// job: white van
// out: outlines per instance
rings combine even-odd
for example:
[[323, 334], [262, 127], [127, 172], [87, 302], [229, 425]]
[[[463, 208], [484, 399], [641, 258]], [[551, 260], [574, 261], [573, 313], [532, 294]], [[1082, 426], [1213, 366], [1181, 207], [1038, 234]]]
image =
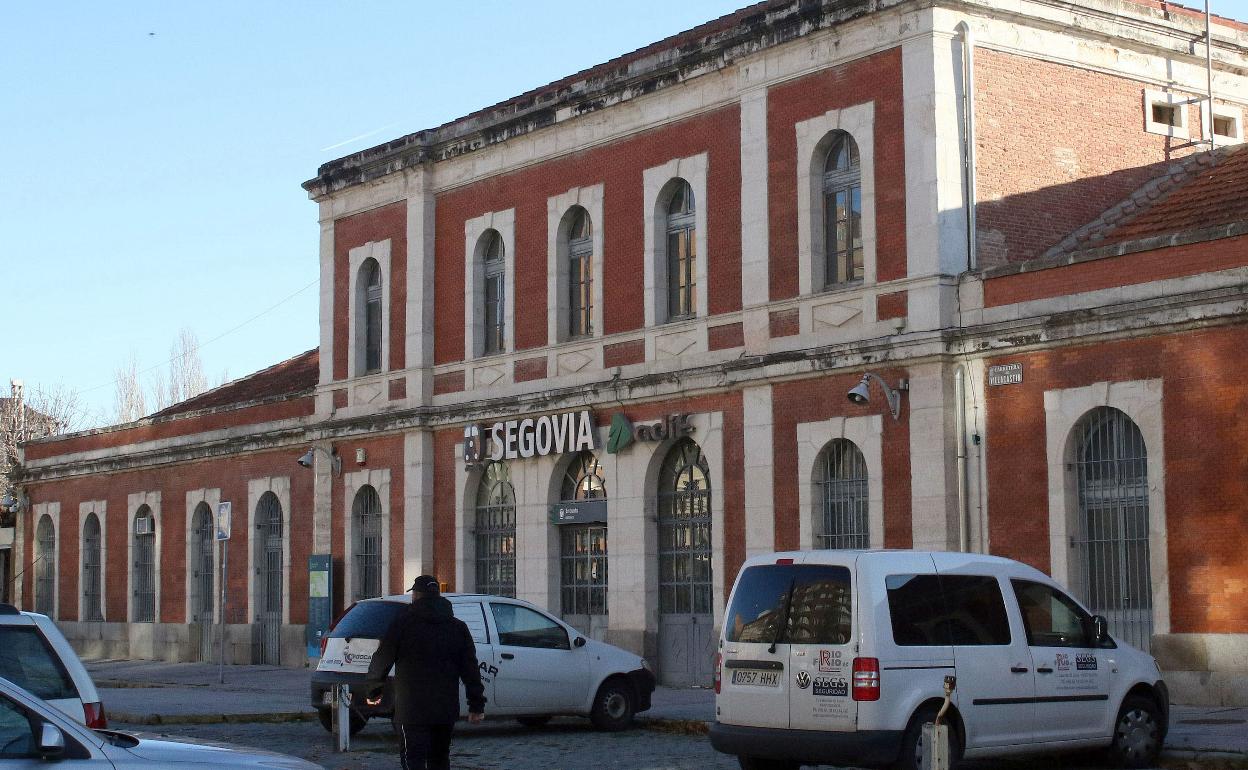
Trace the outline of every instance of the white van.
[[813, 551], [760, 555], [745, 561], [732, 592], [721, 635], [716, 668], [716, 720], [709, 735], [716, 750], [738, 756], [743, 770], [796, 770], [800, 765], [837, 764], [888, 766], [913, 770], [921, 765], [920, 731], [942, 704], [944, 677], [957, 676], [949, 713], [954, 755], [975, 758], [1106, 747], [1116, 763], [1135, 768], [1150, 766], [1162, 747], [1168, 724], [1168, 692], [1154, 658], [1109, 637], [1103, 618], [1091, 615], [1046, 575], [1028, 566], [1003, 558], [963, 553], [902, 551]]
[[89, 728], [102, 729], [107, 727], [107, 719], [94, 683], [72, 647], [50, 618], [43, 614], [21, 611], [9, 604], [0, 604], [0, 676], [32, 693]]

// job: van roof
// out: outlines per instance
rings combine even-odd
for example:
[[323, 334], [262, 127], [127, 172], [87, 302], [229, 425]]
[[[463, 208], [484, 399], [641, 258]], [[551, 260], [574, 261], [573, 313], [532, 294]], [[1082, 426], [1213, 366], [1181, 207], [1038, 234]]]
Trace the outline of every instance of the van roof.
[[[510, 601], [523, 601], [514, 598], [474, 593], [465, 593], [448, 592], [439, 595], [453, 602], [460, 600], [479, 598], [491, 598], [504, 599]], [[410, 602], [412, 601], [411, 591], [406, 593], [375, 597], [359, 600], [360, 602], [369, 601]]]
[[773, 563], [782, 559], [793, 559], [801, 563], [815, 563], [850, 564], [865, 559], [873, 562], [880, 561], [886, 562], [898, 554], [931, 556], [938, 569], [980, 564], [986, 565], [1009, 566], [1046, 577], [1042, 572], [1030, 566], [1008, 558], [986, 554], [952, 551], [924, 551], [909, 549], [817, 549], [802, 551], [789, 551], [760, 554], [749, 558], [743, 566]]

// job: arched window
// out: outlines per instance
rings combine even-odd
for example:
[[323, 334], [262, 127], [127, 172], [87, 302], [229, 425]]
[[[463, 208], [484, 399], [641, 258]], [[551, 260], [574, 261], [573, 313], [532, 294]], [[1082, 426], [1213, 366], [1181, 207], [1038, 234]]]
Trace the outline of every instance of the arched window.
[[1083, 599], [1094, 613], [1106, 616], [1113, 636], [1146, 651], [1150, 648], [1152, 629], [1152, 603], [1149, 546], [1149, 515], [1147, 451], [1140, 429], [1126, 414], [1112, 407], [1097, 407], [1075, 426], [1075, 466], [1078, 479], [1079, 531], [1074, 544], [1078, 553]]
[[151, 510], [147, 505], [142, 505], [136, 513], [133, 523], [133, 618], [133, 622], [155, 622], [155, 594], [156, 590], [155, 573], [155, 533], [156, 523]]
[[285, 544], [284, 512], [281, 502], [271, 490], [260, 496], [255, 513], [255, 541], [253, 547], [256, 573], [255, 582], [255, 607], [260, 638], [260, 662], [272, 665], [281, 665], [281, 629], [284, 622]]
[[101, 526], [96, 513], [89, 513], [86, 518], [83, 530], [82, 568], [83, 594], [82, 617], [84, 621], [103, 621], [102, 606], [101, 566], [102, 560]]
[[686, 438], [680, 440], [666, 456], [660, 473], [658, 499], [660, 612], [664, 614], [709, 615], [713, 612], [711, 527], [712, 517], [709, 466], [696, 443]]
[[490, 462], [484, 468], [478, 491], [475, 510], [475, 557], [476, 591], [483, 593], [514, 597], [516, 589], [516, 502], [508, 466], [502, 462]]
[[668, 302], [668, 320], [696, 316], [696, 232], [695, 215], [696, 211], [693, 190], [687, 181], [680, 179], [675, 182], [667, 207], [666, 223], [666, 259]]
[[55, 613], [56, 565], [55, 538], [55, 528], [50, 515], [43, 514], [36, 529], [36, 559], [38, 563], [35, 584], [35, 607], [37, 612], [50, 616]]
[[821, 503], [820, 515], [816, 520], [816, 547], [831, 549], [864, 549], [870, 546], [868, 516], [868, 476], [864, 455], [853, 442], [843, 439], [835, 439], [820, 453], [816, 474], [817, 498]]
[[501, 234], [492, 229], [483, 234], [480, 252], [484, 270], [483, 302], [484, 306], [483, 321], [484, 354], [499, 353], [505, 351], [505, 249]]
[[[593, 616], [607, 616], [607, 585], [608, 551], [607, 527], [604, 508], [601, 519], [589, 523], [567, 524], [560, 527], [561, 553], [561, 600], [564, 619], [592, 637], [605, 624], [601, 618], [595, 620]], [[593, 452], [587, 450], [579, 453], [565, 472], [561, 488], [561, 502], [583, 504], [589, 501], [603, 501], [592, 505], [605, 505], [606, 495], [605, 481], [599, 460]]]
[[858, 148], [852, 137], [845, 132], [836, 132], [828, 149], [823, 176], [823, 191], [825, 234], [825, 288], [861, 281], [863, 275], [861, 172]]
[[382, 512], [380, 496], [371, 485], [364, 485], [356, 494], [352, 507], [354, 552], [353, 599], [357, 600], [380, 596], [382, 592]]
[[[192, 610], [193, 622], [210, 627], [214, 620], [215, 563], [214, 559], [215, 539], [214, 519], [211, 508], [206, 502], [200, 502], [195, 509], [192, 519], [192, 535], [189, 566], [192, 571]], [[201, 633], [201, 657], [208, 661], [211, 648], [211, 633]]]
[[383, 313], [382, 308], [382, 275], [380, 266], [375, 259], [369, 258], [360, 267], [359, 277], [361, 337], [363, 356], [363, 373], [370, 373], [380, 371], [382, 366]]
[[588, 211], [578, 206], [569, 212], [570, 221], [566, 233], [567, 240], [569, 305], [568, 334], [571, 338], [593, 335], [593, 259], [592, 226]]

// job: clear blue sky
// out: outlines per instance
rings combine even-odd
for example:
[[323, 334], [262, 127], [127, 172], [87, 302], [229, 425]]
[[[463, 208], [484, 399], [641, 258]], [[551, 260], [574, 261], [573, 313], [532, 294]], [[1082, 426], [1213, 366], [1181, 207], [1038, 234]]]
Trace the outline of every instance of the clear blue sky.
[[[634, 0], [612, 3], [560, 0], [458, 3], [386, 0], [271, 2], [49, 2], [0, 5], [0, 212], [0, 302], [5, 326], [0, 338], [0, 394], [6, 395], [11, 376], [33, 385], [71, 385], [105, 417], [112, 417], [113, 371], [134, 352], [142, 368], [164, 364], [180, 327], [190, 327], [205, 344], [200, 353], [210, 378], [244, 375], [317, 345], [317, 287], [313, 285], [271, 312], [216, 341], [210, 341], [317, 280], [317, 210], [300, 187], [321, 163], [416, 130], [442, 123], [734, 10], [749, 0]], [[1215, 0], [1214, 12], [1248, 19], [1248, 0]]]

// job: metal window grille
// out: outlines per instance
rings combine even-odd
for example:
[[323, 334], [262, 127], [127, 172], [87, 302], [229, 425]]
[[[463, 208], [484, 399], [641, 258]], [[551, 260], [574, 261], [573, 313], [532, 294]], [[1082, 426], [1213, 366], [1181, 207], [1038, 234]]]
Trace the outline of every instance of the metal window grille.
[[483, 250], [484, 272], [484, 352], [489, 354], [502, 352], [505, 348], [505, 271], [504, 246], [499, 232], [490, 230], [485, 237], [486, 241]]
[[147, 506], [142, 506], [136, 514], [134, 521], [133, 548], [134, 567], [133, 578], [133, 622], [153, 622], [155, 615], [155, 523], [150, 510]]
[[516, 555], [516, 519], [515, 496], [508, 467], [504, 462], [490, 462], [485, 467], [478, 491], [474, 531], [476, 588], [477, 592], [515, 597]]
[[568, 277], [569, 299], [569, 336], [574, 337], [587, 336], [593, 334], [592, 321], [593, 299], [592, 250], [592, 226], [587, 212], [582, 208], [578, 208], [573, 215], [573, 219], [568, 232], [568, 248], [569, 268]]
[[710, 614], [712, 610], [711, 486], [709, 480], [709, 467], [697, 444], [688, 439], [682, 439], [670, 451], [662, 466], [658, 498], [660, 612], [666, 614]]
[[380, 596], [382, 592], [382, 535], [383, 523], [380, 497], [374, 488], [366, 485], [357, 492], [353, 504], [354, 555], [353, 598], [357, 600]]
[[842, 132], [834, 138], [826, 159], [823, 180], [824, 219], [825, 223], [825, 286], [829, 287], [861, 281], [863, 277], [863, 250], [861, 216], [861, 172], [858, 148], [852, 137]]
[[193, 598], [192, 605], [195, 622], [208, 625], [214, 622], [214, 604], [215, 572], [214, 551], [215, 547], [213, 517], [210, 506], [201, 502], [195, 510], [193, 520], [191, 561]]
[[822, 531], [818, 533], [817, 541], [819, 548], [838, 549], [864, 549], [869, 547], [868, 500], [868, 474], [864, 457], [856, 445], [846, 439], [836, 439], [826, 448], [822, 455], [818, 485], [822, 498]]
[[256, 514], [256, 567], [260, 653], [261, 661], [268, 664], [280, 664], [280, 635], [283, 619], [284, 545], [283, 511], [279, 499], [271, 492], [266, 492], [259, 501]]
[[365, 300], [364, 304], [365, 372], [373, 372], [381, 370], [382, 340], [382, 279], [380, 267], [375, 260], [369, 259], [362, 268]]
[[88, 621], [102, 621], [101, 590], [101, 529], [99, 520], [95, 513], [89, 513], [85, 521], [83, 535], [83, 620]]
[[[604, 523], [561, 526], [561, 601], [563, 615], [607, 615], [607, 585], [608, 551], [607, 527]], [[575, 458], [564, 476], [561, 491], [562, 501], [606, 499], [605, 481], [599, 461], [594, 453], [584, 450]]]
[[696, 243], [695, 204], [692, 190], [688, 182], [680, 179], [668, 206], [666, 225], [666, 252], [668, 283], [668, 317], [672, 319], [686, 318], [696, 315], [696, 276], [695, 269]]
[[1079, 581], [1083, 598], [1093, 612], [1106, 616], [1113, 636], [1141, 649], [1150, 650], [1152, 630], [1152, 603], [1149, 546], [1147, 452], [1140, 429], [1121, 411], [1108, 407], [1098, 407], [1077, 425], [1075, 470], [1078, 479], [1079, 533], [1071, 542], [1079, 557]]
[[41, 519], [36, 531], [36, 539], [38, 566], [36, 573], [35, 598], [36, 611], [49, 616], [53, 615], [55, 607], [56, 560], [55, 547], [55, 530], [50, 516], [44, 514]]

